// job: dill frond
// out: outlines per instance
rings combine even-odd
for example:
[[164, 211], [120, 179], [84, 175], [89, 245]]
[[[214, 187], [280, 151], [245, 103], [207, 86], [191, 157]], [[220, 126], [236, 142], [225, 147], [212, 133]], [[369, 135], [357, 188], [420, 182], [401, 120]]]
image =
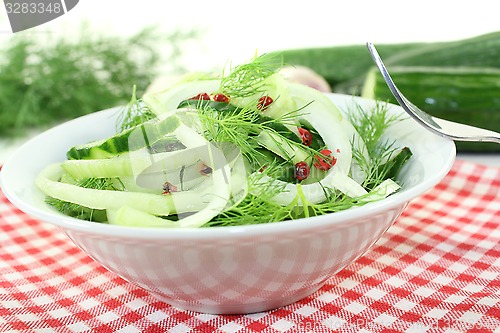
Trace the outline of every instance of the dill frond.
[[396, 177], [399, 170], [411, 155], [411, 151], [407, 148], [403, 148], [397, 147], [394, 140], [383, 139], [383, 135], [390, 126], [403, 119], [396, 115], [389, 115], [387, 105], [388, 104], [377, 101], [374, 107], [369, 110], [364, 109], [359, 105], [357, 105], [357, 112], [349, 112], [349, 119], [365, 143], [368, 154], [368, 158], [353, 144], [353, 158], [367, 175], [362, 185], [368, 190], [372, 189], [384, 181], [385, 179], [390, 178], [396, 181]]
[[260, 92], [263, 85], [264, 80], [275, 73], [282, 65], [282, 61], [278, 59], [275, 55], [264, 54], [260, 56], [257, 56], [251, 61], [247, 63], [239, 65], [232, 69], [228, 75], [222, 78], [221, 85], [221, 92], [229, 96], [236, 97], [248, 97]]
[[379, 145], [382, 136], [388, 128], [396, 122], [401, 120], [402, 118], [396, 115], [389, 115], [387, 104], [377, 101], [372, 109], [367, 110], [358, 104], [356, 106], [358, 112], [349, 112], [349, 119], [363, 140], [370, 155], [371, 156], [375, 156], [381, 153]]
[[136, 85], [134, 85], [130, 101], [120, 111], [119, 116], [117, 120], [117, 130], [120, 132], [126, 129], [132, 128], [156, 117], [156, 116], [141, 100], [136, 98]]

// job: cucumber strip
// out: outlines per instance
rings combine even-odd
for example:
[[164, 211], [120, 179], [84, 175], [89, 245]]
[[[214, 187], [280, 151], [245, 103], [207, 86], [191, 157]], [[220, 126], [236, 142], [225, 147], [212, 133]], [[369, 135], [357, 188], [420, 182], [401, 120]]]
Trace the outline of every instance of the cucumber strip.
[[286, 79], [280, 74], [274, 74], [267, 78], [264, 82], [266, 88], [266, 92], [274, 99], [273, 103], [263, 111], [263, 114], [274, 119], [278, 119], [291, 112], [297, 109], [296, 103], [293, 98], [290, 98], [290, 93]]
[[311, 156], [297, 144], [295, 145], [290, 142], [286, 141], [283, 137], [277, 134], [273, 133], [269, 131], [263, 130], [256, 138], [257, 142], [262, 146], [272, 152], [286, 160], [294, 162], [293, 164], [306, 160]]
[[335, 188], [349, 197], [354, 198], [360, 197], [368, 194], [368, 192], [358, 183], [353, 179], [345, 174], [341, 173], [334, 173], [330, 180], [330, 187]]
[[123, 131], [114, 135], [110, 138], [96, 141], [86, 144], [73, 147], [67, 152], [68, 159], [92, 159], [107, 158], [131, 151], [137, 150], [143, 148], [149, 147], [175, 130], [180, 124], [179, 119], [175, 116], [171, 116], [160, 120], [154, 119], [132, 128]]
[[181, 102], [187, 99], [189, 99], [201, 93], [206, 93], [210, 94], [219, 90], [221, 81], [219, 80], [199, 80], [195, 81], [182, 82], [160, 93], [155, 93], [145, 94], [142, 99], [155, 115], [167, 114], [176, 110]]
[[174, 228], [178, 227], [178, 223], [155, 216], [133, 208], [128, 206], [124, 206], [117, 209], [110, 209], [106, 210], [106, 213], [109, 224], [133, 227], [151, 227]]
[[131, 176], [134, 175], [134, 171], [139, 172], [147, 167], [151, 164], [151, 158], [150, 154], [143, 150], [141, 152], [133, 154], [134, 158], [131, 158], [132, 154], [128, 153], [117, 156], [113, 156], [109, 158], [97, 159], [73, 160], [66, 160], [61, 165], [64, 171], [77, 180], [87, 178], [107, 178]]
[[288, 118], [285, 123], [278, 122], [274, 119], [266, 116], [261, 115], [256, 121], [258, 123], [263, 124], [267, 127], [272, 129], [274, 132], [279, 134], [285, 138], [298, 143], [302, 143], [298, 129], [296, 125], [290, 124], [290, 120]]
[[126, 191], [133, 192], [141, 192], [153, 194], [159, 194], [160, 192], [159, 188], [155, 186], [155, 188], [147, 186], [143, 186], [143, 184], [138, 184], [138, 183], [135, 177], [129, 176], [123, 176], [125, 177], [120, 177], [120, 181], [122, 185]]
[[105, 190], [100, 190], [80, 187], [75, 185], [58, 182], [63, 172], [61, 167], [58, 163], [47, 167], [40, 173], [36, 180], [37, 187], [47, 196], [95, 209], [118, 209], [124, 205], [141, 210], [148, 213], [166, 216], [170, 214], [197, 211], [206, 206], [206, 202], [199, 191], [189, 191], [172, 193], [169, 195], [158, 195], [145, 193]]
[[62, 168], [75, 179], [92, 178], [109, 178], [118, 177], [137, 176], [145, 172], [152, 173], [156, 173], [167, 172], [198, 163], [199, 157], [191, 150], [186, 149], [170, 152], [151, 154], [148, 150], [144, 150], [135, 151], [105, 159], [77, 160], [67, 160], [62, 163]]
[[189, 149], [194, 149], [202, 147], [207, 147], [211, 145], [207, 140], [196, 131], [194, 129], [183, 124], [182, 124], [174, 131], [174, 135], [178, 138], [181, 143]]
[[303, 194], [307, 201], [314, 204], [322, 202], [327, 199], [327, 193], [325, 193], [325, 188], [336, 189], [353, 198], [360, 197], [369, 193], [364, 188], [353, 179], [346, 175], [340, 172], [334, 172], [328, 174], [325, 178], [317, 182], [309, 184], [294, 184], [285, 182], [263, 175], [252, 174], [256, 188], [251, 194], [258, 195], [263, 195], [258, 191], [264, 191], [272, 184], [271, 186], [279, 188], [284, 188], [282, 192], [272, 198], [272, 201], [283, 206], [290, 204], [297, 196], [299, 192], [297, 186], [300, 186]]

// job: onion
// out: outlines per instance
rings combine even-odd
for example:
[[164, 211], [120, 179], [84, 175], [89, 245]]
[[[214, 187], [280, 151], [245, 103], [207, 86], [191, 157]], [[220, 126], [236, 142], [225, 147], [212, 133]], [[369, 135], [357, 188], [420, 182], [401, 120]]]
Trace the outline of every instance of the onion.
[[303, 66], [285, 66], [278, 72], [289, 81], [303, 84], [313, 88], [322, 92], [332, 92], [331, 88], [327, 81], [321, 76], [310, 68]]

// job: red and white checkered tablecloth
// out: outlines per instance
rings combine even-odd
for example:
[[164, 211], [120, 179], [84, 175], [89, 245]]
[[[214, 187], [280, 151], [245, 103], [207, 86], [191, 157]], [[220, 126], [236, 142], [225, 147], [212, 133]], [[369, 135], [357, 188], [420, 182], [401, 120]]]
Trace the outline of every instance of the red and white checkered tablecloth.
[[500, 169], [457, 160], [447, 177], [436, 187], [412, 202], [404, 213], [378, 242], [366, 254], [330, 279], [322, 289], [297, 303], [270, 312], [233, 316], [220, 316], [181, 311], [157, 300], [146, 292], [109, 272], [91, 259], [53, 226], [39, 222], [20, 212], [0, 193], [0, 332], [229, 332], [500, 332]]

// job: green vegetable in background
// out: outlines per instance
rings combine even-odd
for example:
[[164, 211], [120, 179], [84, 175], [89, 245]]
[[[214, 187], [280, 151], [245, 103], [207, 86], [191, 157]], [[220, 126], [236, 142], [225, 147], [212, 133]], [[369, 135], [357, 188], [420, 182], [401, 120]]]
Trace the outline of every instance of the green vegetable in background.
[[[363, 79], [367, 72], [373, 65], [373, 61], [370, 56], [365, 45], [348, 45], [344, 46], [307, 48], [287, 50], [272, 52], [283, 57], [283, 61], [285, 65], [301, 65], [312, 69], [326, 79], [326, 80], [334, 90], [338, 90], [337, 86], [355, 79], [362, 85]], [[377, 49], [383, 58], [402, 52], [418, 48], [424, 45], [423, 43], [406, 43], [404, 44], [389, 44], [377, 45]]]
[[[456, 41], [421, 43], [376, 44], [377, 49], [387, 66], [411, 66], [466, 67], [491, 67], [500, 68], [500, 31]], [[302, 65], [310, 68], [324, 77], [335, 91], [346, 93], [360, 93], [367, 73], [375, 65], [365, 45], [355, 44], [342, 46], [303, 48], [273, 51], [273, 53], [282, 57], [285, 65]]]
[[[396, 84], [405, 96], [415, 104], [432, 115], [446, 119], [493, 130], [500, 131], [500, 31], [461, 40], [428, 43], [381, 44], [376, 46]], [[334, 92], [365, 96], [397, 104], [378, 71], [375, 69], [373, 61], [365, 45], [331, 47], [276, 51], [282, 55], [284, 64], [308, 66], [324, 77], [332, 87]], [[456, 142], [458, 151], [475, 152], [500, 152], [499, 145], [484, 143]]]
[[130, 37], [118, 37], [94, 33], [84, 26], [79, 35], [75, 37], [43, 41], [42, 36], [25, 32], [14, 35], [0, 50], [0, 138], [11, 137], [22, 134], [30, 128], [48, 127], [58, 122], [114, 106], [126, 104], [135, 85], [139, 94], [143, 92], [158, 72], [164, 50], [160, 50], [160, 46], [169, 46], [171, 51], [169, 62], [173, 66], [179, 65], [180, 49], [179, 44], [186, 39], [192, 38], [197, 34], [193, 32], [184, 33], [162, 34], [154, 28], [147, 28]]
[[[444, 119], [451, 120], [483, 128], [500, 130], [500, 68], [466, 67], [430, 67], [418, 66], [414, 67], [406, 66], [393, 66], [390, 70], [391, 76], [401, 91], [416, 105], [434, 115]], [[363, 96], [371, 98], [376, 98], [398, 104], [388, 87], [381, 74], [374, 69], [366, 80]], [[492, 152], [499, 151], [498, 145], [493, 143], [457, 142], [457, 148], [461, 151], [473, 151]]]

